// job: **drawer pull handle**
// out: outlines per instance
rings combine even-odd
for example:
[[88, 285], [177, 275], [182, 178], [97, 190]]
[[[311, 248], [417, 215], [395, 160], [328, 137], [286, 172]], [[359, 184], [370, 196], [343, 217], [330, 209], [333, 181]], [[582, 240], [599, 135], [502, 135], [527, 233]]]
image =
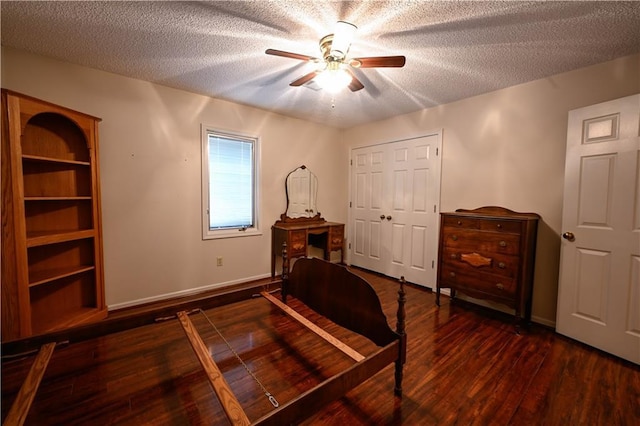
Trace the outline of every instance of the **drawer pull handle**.
[[501, 224], [497, 224], [497, 229], [502, 229], [502, 225]]
[[451, 236], [452, 240], [456, 241], [458, 240], [458, 236], [457, 235], [453, 235]]
[[504, 289], [504, 285], [501, 283], [497, 283], [496, 286], [499, 290], [503, 290]]
[[451, 259], [456, 259], [457, 257], [458, 256], [454, 253], [453, 252], [450, 256]]
[[457, 226], [458, 224], [459, 226], [463, 224], [462, 223], [459, 219], [457, 222]]
[[504, 269], [505, 269], [506, 265], [504, 262], [499, 262], [498, 265], [499, 268]]
[[506, 247], [507, 245], [506, 241], [500, 241], [499, 244], [500, 247]]
[[455, 272], [450, 272], [450, 276], [451, 278], [455, 278], [456, 275]]

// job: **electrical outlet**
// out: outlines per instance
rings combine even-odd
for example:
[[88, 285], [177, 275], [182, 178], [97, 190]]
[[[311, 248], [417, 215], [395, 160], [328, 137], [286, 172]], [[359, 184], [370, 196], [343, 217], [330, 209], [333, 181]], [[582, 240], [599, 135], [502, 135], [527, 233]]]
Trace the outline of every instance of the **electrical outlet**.
[[217, 265], [218, 267], [223, 266], [223, 258], [221, 257], [217, 257]]

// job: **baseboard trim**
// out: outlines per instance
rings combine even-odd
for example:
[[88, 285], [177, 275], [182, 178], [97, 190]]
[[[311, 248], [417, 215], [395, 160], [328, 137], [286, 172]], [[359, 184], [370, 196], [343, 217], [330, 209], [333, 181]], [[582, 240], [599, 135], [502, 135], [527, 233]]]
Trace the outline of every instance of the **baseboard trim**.
[[110, 305], [108, 307], [109, 312], [111, 312], [127, 308], [130, 308], [147, 304], [196, 295], [213, 290], [217, 290], [240, 284], [244, 284], [255, 281], [261, 280], [266, 278], [270, 278], [270, 273], [252, 277], [247, 277], [240, 279], [213, 284], [205, 286], [168, 293], [158, 295]]
[[532, 316], [531, 321], [538, 324], [548, 327], [554, 330], [556, 326], [556, 322], [554, 321], [549, 320], [545, 318], [533, 315]]

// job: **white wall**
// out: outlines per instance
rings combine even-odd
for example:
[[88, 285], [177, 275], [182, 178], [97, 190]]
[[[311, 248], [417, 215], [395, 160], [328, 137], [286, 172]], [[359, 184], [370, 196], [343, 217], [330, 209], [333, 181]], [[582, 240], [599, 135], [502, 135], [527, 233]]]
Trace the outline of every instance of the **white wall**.
[[[346, 221], [346, 209], [348, 169], [346, 150], [342, 147], [337, 130], [260, 110], [58, 61], [20, 51], [2, 48], [2, 87], [100, 117], [100, 162], [103, 220], [106, 302], [112, 308], [214, 285], [223, 285], [268, 276], [270, 272], [270, 227], [286, 208], [284, 181], [288, 172], [305, 163], [317, 176], [319, 181], [318, 206], [326, 220], [342, 222]], [[262, 236], [203, 241], [201, 237], [201, 123], [260, 137], [261, 149], [260, 182], [260, 223]], [[215, 258], [223, 256], [224, 266], [216, 267]]]
[[633, 55], [605, 63], [585, 68], [409, 114], [347, 130], [344, 136], [351, 148], [381, 142], [386, 142], [417, 135], [436, 129], [443, 129], [443, 148], [441, 202], [441, 211], [452, 211], [458, 208], [470, 209], [490, 205], [502, 206], [517, 211], [538, 213], [542, 218], [539, 229], [533, 296], [533, 317], [538, 322], [553, 325], [555, 319], [558, 279], [565, 153], [568, 111], [574, 109], [640, 92], [640, 55]]

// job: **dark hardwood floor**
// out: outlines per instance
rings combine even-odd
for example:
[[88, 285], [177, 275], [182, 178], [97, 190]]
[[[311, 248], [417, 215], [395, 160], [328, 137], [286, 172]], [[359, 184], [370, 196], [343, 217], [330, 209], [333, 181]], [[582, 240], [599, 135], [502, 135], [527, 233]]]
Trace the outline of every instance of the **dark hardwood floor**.
[[[352, 425], [386, 424], [391, 425], [640, 425], [640, 368], [537, 326], [517, 335], [509, 317], [458, 304], [451, 305], [447, 297], [438, 309], [433, 293], [409, 285], [406, 304], [408, 344], [402, 399], [393, 397], [393, 365], [306, 420], [303, 424]], [[177, 320], [173, 319], [58, 347], [54, 352], [25, 424], [123, 424], [128, 425], [151, 424], [227, 424], [226, 419]], [[298, 324], [260, 297], [204, 311], [269, 392], [282, 404], [350, 365], [353, 361]], [[272, 407], [259, 386], [244, 369], [200, 312], [190, 316], [251, 421], [269, 412]], [[3, 422], [35, 355], [2, 361], [2, 416]], [[398, 285], [395, 281], [357, 269], [377, 290], [390, 323], [394, 327]], [[376, 347], [365, 339], [330, 323], [293, 302], [294, 307], [366, 356]]]

